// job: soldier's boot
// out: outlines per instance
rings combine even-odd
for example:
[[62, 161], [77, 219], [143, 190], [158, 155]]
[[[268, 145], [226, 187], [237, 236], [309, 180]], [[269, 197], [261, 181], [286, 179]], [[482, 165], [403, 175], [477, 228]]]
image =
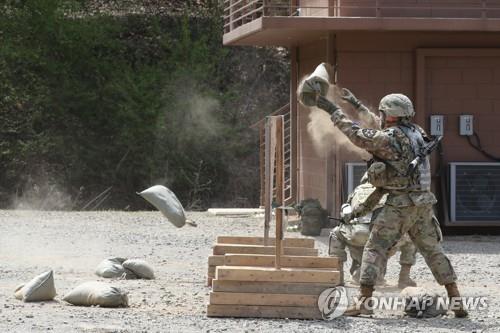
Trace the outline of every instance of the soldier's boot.
[[350, 305], [345, 311], [343, 315], [346, 316], [372, 315], [373, 313], [372, 304], [373, 300], [371, 300], [374, 288], [375, 287], [371, 286], [360, 284], [360, 294], [358, 298], [362, 302], [358, 306], [355, 304]]
[[[456, 283], [450, 283], [445, 285], [449, 299], [450, 299], [450, 306], [454, 306], [452, 309], [455, 315], [455, 317], [462, 318], [467, 317], [468, 313], [464, 307], [464, 305], [460, 298], [460, 294]], [[455, 303], [451, 300], [454, 299], [460, 299], [460, 301]]]
[[412, 287], [416, 287], [417, 283], [413, 280], [411, 279], [410, 274], [411, 268], [412, 266], [408, 264], [401, 264], [401, 267], [399, 275], [398, 286], [399, 289], [403, 289], [410, 286]]

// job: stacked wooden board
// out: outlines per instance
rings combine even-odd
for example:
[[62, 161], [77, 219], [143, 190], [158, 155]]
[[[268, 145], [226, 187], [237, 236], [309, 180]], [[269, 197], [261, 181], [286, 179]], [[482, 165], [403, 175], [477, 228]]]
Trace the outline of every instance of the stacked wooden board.
[[[270, 255], [275, 254], [275, 238], [269, 238], [268, 242], [268, 246], [264, 245], [264, 237], [219, 236], [217, 239], [217, 243], [213, 246], [213, 255], [209, 256], [208, 261], [208, 272], [207, 285], [211, 287], [212, 281], [215, 276], [216, 267], [219, 266], [224, 265], [224, 254], [255, 254]], [[283, 241], [283, 254], [287, 255], [310, 256], [318, 256], [318, 250], [314, 248], [314, 240], [305, 238], [285, 238]]]
[[[255, 253], [233, 253], [215, 254], [208, 259], [214, 265], [215, 278], [212, 282], [212, 290], [207, 311], [208, 317], [253, 317], [276, 318], [321, 319], [321, 315], [318, 309], [317, 300], [320, 293], [328, 288], [343, 284], [343, 277], [340, 260], [335, 257], [317, 257], [317, 250], [313, 248], [314, 240], [308, 238], [307, 243], [296, 243], [295, 239], [284, 239], [284, 253], [280, 258], [281, 269], [274, 268], [276, 258], [272, 252], [267, 254]], [[288, 245], [305, 245], [313, 247], [303, 247], [302, 249], [316, 250], [315, 254], [305, 251], [306, 255], [288, 255], [285, 249], [290, 248], [300, 248]], [[251, 242], [250, 238], [243, 239], [234, 239], [230, 241]], [[222, 245], [225, 239], [220, 237], [217, 243]], [[259, 238], [253, 237], [254, 242], [259, 242]]]

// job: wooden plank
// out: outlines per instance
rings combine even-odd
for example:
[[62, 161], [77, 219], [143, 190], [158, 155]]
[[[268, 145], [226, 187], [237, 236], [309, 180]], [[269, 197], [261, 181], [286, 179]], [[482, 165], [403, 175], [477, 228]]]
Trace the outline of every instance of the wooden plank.
[[264, 209], [258, 208], [209, 208], [207, 211], [209, 214], [217, 216], [225, 216], [246, 215], [264, 214]]
[[318, 297], [317, 295], [291, 294], [278, 294], [256, 293], [242, 293], [220, 292], [210, 292], [209, 304], [246, 305], [282, 306], [313, 307], [317, 307]]
[[[283, 151], [283, 123], [284, 117], [278, 115], [276, 123], [276, 200], [278, 207], [282, 207], [283, 205], [283, 180], [284, 176]], [[280, 270], [281, 264], [281, 257], [283, 250], [283, 246], [282, 241], [284, 237], [283, 234], [283, 227], [282, 223], [283, 217], [283, 210], [279, 208], [275, 210], [275, 236], [276, 240], [275, 249], [275, 268]]]
[[[215, 244], [213, 248], [213, 254], [216, 255], [231, 254], [229, 253], [236, 254], [275, 254], [275, 246], [248, 245], [230, 244]], [[284, 247], [283, 250], [284, 255], [314, 256], [318, 256], [318, 249], [311, 248], [291, 247]]]
[[337, 284], [341, 283], [341, 276], [339, 271], [333, 271], [317, 269], [293, 268], [284, 268], [277, 270], [275, 268], [263, 267], [231, 266], [217, 266], [216, 273], [216, 278], [220, 280], [247, 281], [276, 282], [295, 282], [318, 283], [333, 283]]
[[[217, 243], [222, 244], [232, 244], [255, 245], [264, 245], [264, 237], [235, 236], [217, 236]], [[297, 247], [314, 248], [315, 240], [310, 238], [285, 238], [283, 241], [283, 247]], [[269, 245], [274, 247], [275, 243], [275, 238], [269, 238]]]
[[207, 307], [207, 317], [234, 317], [257, 318], [279, 318], [302, 319], [321, 319], [321, 313], [317, 307], [290, 307], [268, 306], [231, 305], [225, 305], [209, 304]]
[[213, 291], [220, 292], [251, 293], [287, 294], [297, 294], [318, 295], [326, 289], [337, 286], [335, 283], [307, 283], [285, 282], [266, 282], [222, 280], [215, 279], [212, 282]]
[[208, 269], [208, 276], [211, 277], [215, 277], [216, 267], [218, 266], [209, 266]]
[[[338, 257], [325, 257], [303, 256], [281, 256], [281, 264], [283, 267], [322, 268], [329, 268], [334, 270], [338, 270], [340, 266], [340, 261]], [[226, 254], [224, 257], [224, 261], [223, 265], [228, 266], [247, 266], [270, 267], [274, 266], [274, 256], [270, 255], [240, 254]]]
[[224, 256], [225, 255], [213, 255], [208, 257], [208, 265], [211, 266], [216, 266], [223, 265], [225, 261]]
[[206, 286], [211, 287], [212, 287], [213, 281], [214, 281], [212, 277], [208, 277], [207, 279]]

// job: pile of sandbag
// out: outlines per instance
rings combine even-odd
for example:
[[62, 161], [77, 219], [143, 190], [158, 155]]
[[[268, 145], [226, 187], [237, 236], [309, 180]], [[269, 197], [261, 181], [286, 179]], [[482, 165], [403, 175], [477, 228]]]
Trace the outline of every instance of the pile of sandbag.
[[153, 268], [146, 261], [139, 259], [127, 259], [119, 257], [111, 257], [102, 261], [97, 267], [95, 273], [98, 276], [105, 278], [112, 278], [135, 279], [154, 279], [155, 277]]
[[[128, 307], [128, 298], [127, 293], [123, 291], [119, 288], [102, 282], [88, 282], [80, 285], [64, 296], [63, 300], [73, 305], [111, 307]], [[15, 298], [27, 302], [34, 302], [49, 301], [53, 300], [56, 294], [53, 271], [51, 270], [38, 275], [28, 283], [19, 285], [15, 290], [14, 294]]]
[[[81, 284], [64, 296], [63, 300], [73, 305], [86, 306], [117, 307], [128, 307], [128, 297], [127, 292], [123, 291], [119, 288], [103, 282], [92, 281]], [[146, 261], [139, 259], [129, 259], [118, 257], [109, 257], [102, 261], [97, 267], [95, 271], [96, 275], [103, 278], [144, 279], [154, 279], [155, 277], [153, 268]], [[185, 213], [182, 205], [173, 192], [161, 185], [157, 185], [145, 190], [139, 194], [163, 213], [164, 216], [177, 227], [183, 227], [186, 223], [196, 226], [194, 222], [190, 221], [186, 221]], [[53, 271], [51, 270], [37, 276], [28, 283], [19, 285], [14, 292], [16, 298], [25, 302], [48, 301], [53, 300], [56, 294]]]

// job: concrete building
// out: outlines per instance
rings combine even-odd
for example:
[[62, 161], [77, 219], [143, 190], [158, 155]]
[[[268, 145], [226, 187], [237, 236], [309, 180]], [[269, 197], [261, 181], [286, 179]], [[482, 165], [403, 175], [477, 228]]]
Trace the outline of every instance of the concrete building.
[[291, 55], [291, 88], [290, 105], [285, 109], [288, 119], [290, 138], [288, 163], [284, 166], [288, 169], [289, 200], [296, 201], [306, 198], [317, 198], [335, 216], [348, 190], [356, 181], [356, 167], [362, 168], [361, 159], [337, 145], [326, 158], [316, 154], [307, 130], [310, 111], [298, 104], [295, 92], [300, 79], [322, 62], [327, 62], [334, 66], [334, 80], [337, 85], [351, 89], [365, 104], [376, 108], [380, 99], [388, 93], [398, 92], [408, 95], [414, 102], [416, 109], [416, 122], [429, 132], [433, 130], [444, 135], [441, 152], [432, 155], [434, 190], [441, 202], [437, 207], [441, 221], [449, 226], [500, 224], [500, 163], [493, 158], [500, 157], [500, 0], [331, 0], [271, 1], [231, 0], [225, 2], [224, 45], [260, 45], [289, 47]]

